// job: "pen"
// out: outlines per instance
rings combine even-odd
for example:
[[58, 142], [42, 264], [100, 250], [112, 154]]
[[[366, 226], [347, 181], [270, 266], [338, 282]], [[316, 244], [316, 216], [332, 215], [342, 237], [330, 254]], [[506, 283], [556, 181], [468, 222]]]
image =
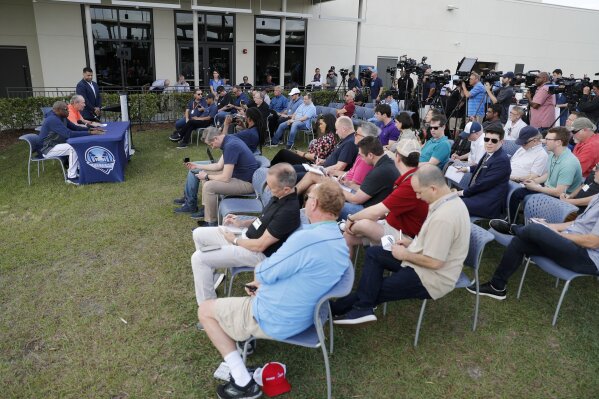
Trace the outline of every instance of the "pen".
[[402, 230], [400, 230], [399, 233], [399, 239], [401, 243], [403, 240]]

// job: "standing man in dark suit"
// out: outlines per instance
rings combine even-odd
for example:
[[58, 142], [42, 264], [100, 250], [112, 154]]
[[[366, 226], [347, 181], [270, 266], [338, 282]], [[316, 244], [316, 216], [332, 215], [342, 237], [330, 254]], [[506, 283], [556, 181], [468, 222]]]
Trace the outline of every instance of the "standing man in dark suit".
[[99, 87], [96, 82], [93, 81], [93, 70], [89, 67], [85, 67], [83, 70], [83, 79], [76, 85], [76, 93], [85, 99], [85, 107], [81, 112], [82, 116], [87, 120], [94, 121], [98, 121], [98, 118], [101, 112], [102, 101]]
[[458, 193], [466, 205], [468, 209], [470, 216], [477, 216], [487, 218], [499, 218], [505, 206], [505, 203], [509, 187], [509, 180], [511, 172], [511, 167], [509, 159], [506, 153], [502, 148], [504, 134], [504, 130], [498, 126], [492, 125], [485, 130], [484, 145], [486, 153], [476, 166], [461, 168], [461, 172], [473, 172], [472, 178], [467, 189], [463, 190]]

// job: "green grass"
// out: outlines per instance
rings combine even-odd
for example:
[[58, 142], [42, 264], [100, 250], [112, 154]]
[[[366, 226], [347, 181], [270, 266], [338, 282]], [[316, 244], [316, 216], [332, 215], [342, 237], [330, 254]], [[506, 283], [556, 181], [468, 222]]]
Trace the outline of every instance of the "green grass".
[[[151, 130], [133, 134], [138, 152], [128, 166], [124, 183], [74, 187], [62, 183], [58, 166], [49, 162], [44, 173], [27, 186], [25, 161], [26, 145], [20, 142], [0, 151], [0, 398], [212, 398], [217, 383], [212, 376], [221, 359], [204, 334], [195, 330], [196, 310], [190, 261], [193, 248], [190, 229], [195, 225], [189, 218], [173, 214], [171, 200], [181, 195], [185, 174], [181, 163], [182, 157], [205, 158], [204, 147], [178, 151], [167, 139], [168, 131]], [[365, 329], [336, 329], [335, 352], [331, 359], [334, 397], [341, 398], [599, 398], [599, 282], [590, 278], [575, 280], [565, 300], [556, 329], [551, 327], [551, 318], [560, 293], [551, 277], [531, 267], [521, 300], [515, 300], [519, 272], [510, 282], [508, 300], [501, 302], [482, 297], [478, 331], [470, 331], [474, 297], [461, 289], [427, 307], [418, 350], [412, 344], [420, 301], [390, 303], [388, 315]], [[257, 353], [248, 362], [254, 366], [277, 360], [286, 364], [293, 389], [290, 398], [322, 398], [325, 394], [324, 368], [320, 351], [260, 340]], [[503, 248], [491, 244], [485, 252], [481, 274], [484, 281], [492, 272]]]

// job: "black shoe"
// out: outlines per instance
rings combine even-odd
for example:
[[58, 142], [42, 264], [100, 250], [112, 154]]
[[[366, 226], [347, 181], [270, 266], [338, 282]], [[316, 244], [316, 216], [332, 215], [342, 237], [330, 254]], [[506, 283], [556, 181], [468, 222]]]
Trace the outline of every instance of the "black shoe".
[[185, 197], [181, 197], [183, 198], [177, 198], [173, 200], [173, 204], [178, 205], [184, 205], [186, 201], [185, 202]]
[[[503, 300], [506, 298], [507, 290], [505, 287], [503, 290], [496, 290], [492, 285], [490, 281], [479, 286], [479, 295], [483, 296], [487, 296], [499, 300]], [[466, 287], [467, 291], [473, 294], [476, 294], [476, 286], [474, 283], [473, 285]]]
[[188, 143], [180, 142], [176, 148], [179, 149], [184, 149], [188, 147]]
[[185, 204], [179, 208], [174, 209], [174, 212], [177, 213], [192, 213], [197, 212], [197, 207], [192, 207], [186, 204]]
[[181, 138], [180, 134], [176, 131], [171, 135], [169, 136], [169, 140], [173, 142], [178, 142]]
[[193, 212], [189, 217], [195, 220], [199, 220], [204, 218], [204, 208], [200, 208], [195, 212]]
[[517, 225], [513, 224], [510, 224], [506, 221], [502, 219], [492, 219], [489, 223], [490, 227], [492, 228], [499, 233], [509, 235], [515, 235], [514, 232], [513, 227]]
[[360, 309], [354, 308], [347, 313], [334, 319], [333, 323], [337, 325], [355, 325], [373, 322], [377, 321], [377, 317], [374, 315], [374, 311], [370, 308], [366, 309]]
[[216, 222], [210, 222], [202, 221], [198, 221], [197, 223], [199, 227], [214, 227], [218, 226], [218, 223]]
[[217, 394], [220, 399], [253, 399], [262, 396], [262, 392], [260, 388], [256, 382], [252, 378], [250, 381], [245, 387], [241, 387], [234, 383], [232, 376], [230, 381], [217, 387]]

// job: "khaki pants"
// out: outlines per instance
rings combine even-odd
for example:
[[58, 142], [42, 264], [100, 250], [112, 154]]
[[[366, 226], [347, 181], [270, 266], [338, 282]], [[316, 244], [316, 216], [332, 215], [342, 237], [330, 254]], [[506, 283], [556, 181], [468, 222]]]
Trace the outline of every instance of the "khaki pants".
[[253, 316], [252, 305], [252, 297], [247, 296], [245, 297], [234, 297], [217, 299], [215, 303], [215, 317], [220, 326], [229, 337], [236, 341], [244, 341], [248, 339], [252, 336], [257, 338], [266, 339], [271, 339], [268, 335], [263, 332]]
[[204, 206], [204, 220], [207, 222], [217, 222], [217, 203], [218, 195], [232, 195], [249, 194], [254, 191], [251, 183], [234, 178], [231, 178], [229, 182], [225, 182], [210, 180], [202, 184], [202, 203]]

